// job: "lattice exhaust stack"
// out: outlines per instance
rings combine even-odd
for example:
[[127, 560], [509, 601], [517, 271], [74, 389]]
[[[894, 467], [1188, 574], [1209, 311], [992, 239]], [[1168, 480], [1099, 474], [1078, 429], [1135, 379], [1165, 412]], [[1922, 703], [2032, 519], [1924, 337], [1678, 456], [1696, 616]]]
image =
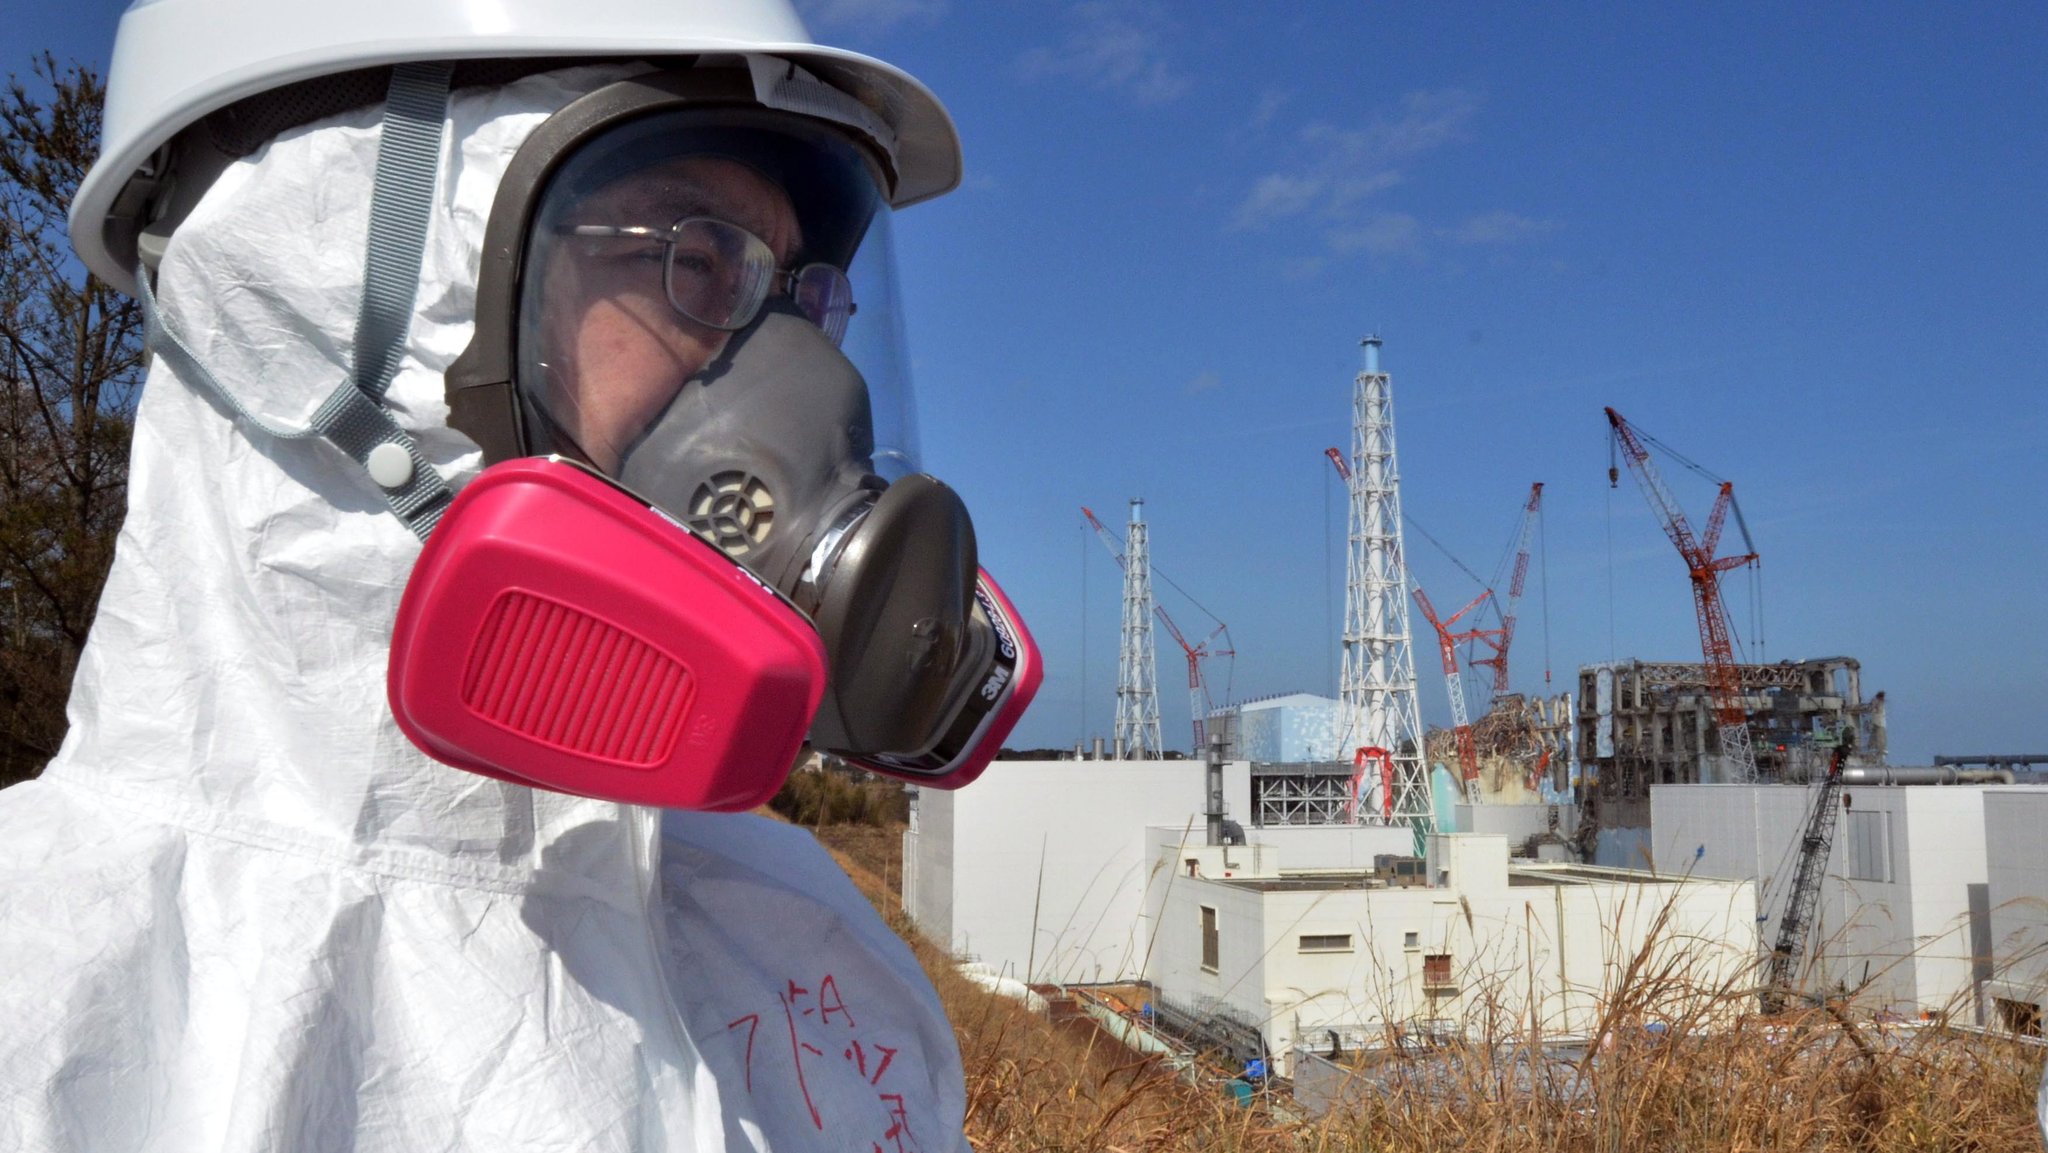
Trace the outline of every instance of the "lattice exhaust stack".
[[1147, 528], [1142, 519], [1143, 500], [1133, 498], [1123, 566], [1125, 575], [1120, 658], [1113, 754], [1117, 760], [1157, 759], [1164, 754], [1157, 694], [1156, 660], [1152, 622], [1154, 611]]
[[1410, 632], [1390, 376], [1378, 368], [1379, 337], [1369, 336], [1363, 341], [1364, 367], [1354, 380], [1352, 449], [1349, 466], [1349, 533], [1341, 699], [1347, 738], [1343, 747], [1358, 763], [1389, 766], [1363, 775], [1357, 788], [1370, 793], [1355, 806], [1358, 820], [1409, 825], [1421, 835], [1434, 831], [1433, 810], [1423, 741]]

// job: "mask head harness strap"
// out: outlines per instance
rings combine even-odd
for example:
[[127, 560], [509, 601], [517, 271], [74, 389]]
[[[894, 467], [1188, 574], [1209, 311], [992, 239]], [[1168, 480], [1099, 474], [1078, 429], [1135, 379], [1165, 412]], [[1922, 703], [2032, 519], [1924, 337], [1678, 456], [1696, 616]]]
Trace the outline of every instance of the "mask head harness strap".
[[169, 362], [182, 380], [225, 404], [239, 420], [276, 439], [325, 439], [366, 469], [394, 512], [418, 538], [426, 539], [453, 498], [449, 486], [423, 456], [414, 438], [397, 424], [382, 402], [396, 371], [415, 304], [445, 125], [451, 66], [439, 61], [398, 65], [392, 71], [381, 129], [378, 163], [371, 202], [365, 278], [356, 326], [354, 372], [321, 405], [306, 428], [282, 427], [263, 420], [241, 403], [200, 361], [158, 306], [144, 267], [137, 267], [138, 299], [146, 322], [146, 347]]

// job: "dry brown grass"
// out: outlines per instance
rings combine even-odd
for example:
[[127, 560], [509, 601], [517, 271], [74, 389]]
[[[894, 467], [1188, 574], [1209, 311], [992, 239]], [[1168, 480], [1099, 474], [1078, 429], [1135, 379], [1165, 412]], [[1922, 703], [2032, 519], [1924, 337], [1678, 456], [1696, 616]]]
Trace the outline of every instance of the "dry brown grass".
[[1326, 1119], [1318, 1134], [1326, 1148], [1464, 1149], [1494, 1151], [1568, 1150], [1595, 1153], [1660, 1150], [1853, 1151], [1962, 1150], [2038, 1153], [2042, 1141], [2032, 1113], [2042, 1054], [2006, 1040], [1931, 1028], [1881, 1033], [1818, 1009], [1767, 1024], [1755, 1015], [1739, 1019], [1733, 1028], [1701, 1038], [1662, 1039], [1640, 1031], [1576, 1063], [1560, 1063], [1547, 1078], [1531, 1078], [1513, 1062], [1513, 1050], [1478, 1047], [1404, 1056], [1362, 1074], [1351, 1117]]
[[2044, 1144], [2033, 1113], [2044, 1050], [2009, 1040], [1935, 1026], [1882, 1026], [1853, 1020], [1833, 1005], [1766, 1020], [1756, 1015], [1748, 978], [1703, 991], [1676, 953], [1649, 949], [1627, 961], [1627, 975], [1607, 1005], [1598, 1033], [1611, 1039], [1580, 1059], [1546, 1062], [1531, 1076], [1523, 1028], [1494, 1024], [1485, 1043], [1381, 1055], [1359, 1071], [1349, 1111], [1304, 1124], [1235, 1106], [1214, 1081], [1191, 1087], [1160, 1061], [1131, 1053], [1086, 1022], [1055, 1023], [973, 985], [907, 922], [894, 882], [900, 869], [900, 826], [852, 831], [826, 826], [819, 837], [920, 957], [954, 1022], [968, 1079], [968, 1136], [980, 1153], [1188, 1151], [1326, 1153], [1455, 1149], [1497, 1153], [1645, 1153], [1693, 1150], [2040, 1153]]
[[1220, 1153], [1297, 1153], [1302, 1148], [1292, 1131], [1258, 1112], [1238, 1108], [1220, 1093], [1187, 1085], [1161, 1060], [1132, 1053], [1085, 1020], [1056, 1023], [1014, 1001], [988, 993], [959, 974], [950, 958], [915, 930], [901, 909], [900, 883], [884, 882], [882, 870], [892, 870], [891, 881], [900, 882], [901, 825], [888, 830], [830, 825], [813, 831], [920, 958], [952, 1020], [961, 1049], [968, 1090], [967, 1134], [980, 1153], [1071, 1151], [1146, 1153], [1204, 1149]]
[[923, 954], [955, 1025], [968, 1080], [967, 1136], [982, 1153], [1067, 1150], [1105, 1151], [1236, 1150], [1263, 1152], [1297, 1149], [1288, 1130], [1258, 1112], [1236, 1108], [1222, 1093], [1189, 1086], [1162, 1060], [1131, 1053], [1084, 1019], [1056, 1025], [1012, 1001], [993, 996], [957, 976], [935, 950]]

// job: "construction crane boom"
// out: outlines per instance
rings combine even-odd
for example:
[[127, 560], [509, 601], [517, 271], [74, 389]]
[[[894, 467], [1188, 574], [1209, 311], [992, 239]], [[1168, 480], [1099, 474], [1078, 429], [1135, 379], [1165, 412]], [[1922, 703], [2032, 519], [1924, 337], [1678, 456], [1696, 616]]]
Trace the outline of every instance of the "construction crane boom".
[[[1721, 577], [1726, 572], [1758, 561], [1755, 551], [1724, 557], [1715, 557], [1727, 515], [1734, 504], [1732, 482], [1722, 481], [1703, 536], [1695, 535], [1681, 507], [1665, 485], [1638, 433], [1614, 408], [1604, 409], [1623, 459], [1638, 482], [1664, 530], [1687, 564], [1722, 756], [1732, 763], [1737, 780], [1755, 780], [1756, 766], [1727, 614], [1720, 590]], [[1610, 485], [1618, 483], [1615, 468], [1609, 466]]]
[[1843, 769], [1852, 747], [1848, 733], [1840, 734], [1801, 842], [1800, 851], [1777, 940], [1768, 964], [1767, 977], [1762, 994], [1762, 1008], [1767, 1015], [1782, 1011], [1793, 991], [1793, 984], [1818, 902], [1821, 879], [1831, 848], [1840, 807], [1838, 801], [1843, 781]]
[[1120, 570], [1124, 567], [1125, 559], [1122, 542], [1103, 524], [1089, 508], [1083, 506], [1082, 510], [1084, 517], [1117, 563]]
[[[1482, 635], [1478, 638], [1492, 650], [1491, 655], [1473, 659], [1471, 665], [1492, 668], [1492, 698], [1497, 701], [1509, 692], [1509, 653], [1515, 635], [1519, 603], [1525, 589], [1530, 562], [1533, 533], [1540, 511], [1543, 482], [1534, 482], [1531, 487], [1520, 524], [1508, 595], [1502, 615], [1500, 628], [1491, 635]], [[1549, 669], [1545, 669], [1547, 684]]]
[[1447, 619], [1440, 619], [1425, 592], [1417, 585], [1412, 591], [1412, 597], [1437, 635], [1451, 707], [1462, 781], [1469, 801], [1479, 804], [1479, 773], [1475, 740], [1471, 728], [1457, 660], [1457, 646], [1493, 631], [1476, 629], [1459, 632], [1451, 631], [1457, 622], [1488, 599], [1492, 591], [1485, 590]]
[[[1213, 708], [1201, 670], [1201, 662], [1212, 656], [1236, 656], [1230, 645], [1227, 627], [1221, 623], [1199, 644], [1190, 643], [1162, 606], [1155, 604], [1154, 612], [1173, 640], [1182, 648], [1187, 662], [1194, 749], [1199, 751], [1207, 748], [1206, 717]], [[1221, 637], [1224, 647], [1210, 648]]]
[[[1220, 619], [1216, 627], [1199, 643], [1192, 645], [1164, 608], [1155, 601], [1153, 612], [1175, 643], [1181, 647], [1187, 661], [1193, 736], [1193, 751], [1198, 756], [1206, 747], [1206, 717], [1214, 706], [1200, 668], [1201, 663], [1211, 657], [1235, 657], [1227, 627]], [[1122, 569], [1126, 560], [1120, 540], [1085, 506], [1081, 509], [1086, 519]], [[1209, 647], [1220, 639], [1223, 647]]]

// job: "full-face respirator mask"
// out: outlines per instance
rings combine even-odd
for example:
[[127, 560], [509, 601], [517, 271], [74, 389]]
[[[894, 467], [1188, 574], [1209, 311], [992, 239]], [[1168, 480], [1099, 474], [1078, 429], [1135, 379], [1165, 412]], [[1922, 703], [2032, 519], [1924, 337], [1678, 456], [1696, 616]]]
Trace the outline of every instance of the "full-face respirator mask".
[[1035, 649], [1012, 606], [978, 565], [972, 521], [953, 490], [917, 471], [886, 244], [886, 156], [837, 124], [762, 107], [712, 73], [658, 74], [605, 87], [566, 107], [534, 131], [509, 166], [487, 225], [474, 340], [446, 375], [452, 426], [483, 446], [487, 468], [454, 499], [427, 540], [399, 608], [389, 672], [389, 700], [402, 730], [437, 760], [486, 775], [583, 795], [691, 809], [746, 810], [772, 797], [805, 743], [857, 765], [924, 784], [955, 788], [979, 775], [1032, 697], [1041, 674]]

